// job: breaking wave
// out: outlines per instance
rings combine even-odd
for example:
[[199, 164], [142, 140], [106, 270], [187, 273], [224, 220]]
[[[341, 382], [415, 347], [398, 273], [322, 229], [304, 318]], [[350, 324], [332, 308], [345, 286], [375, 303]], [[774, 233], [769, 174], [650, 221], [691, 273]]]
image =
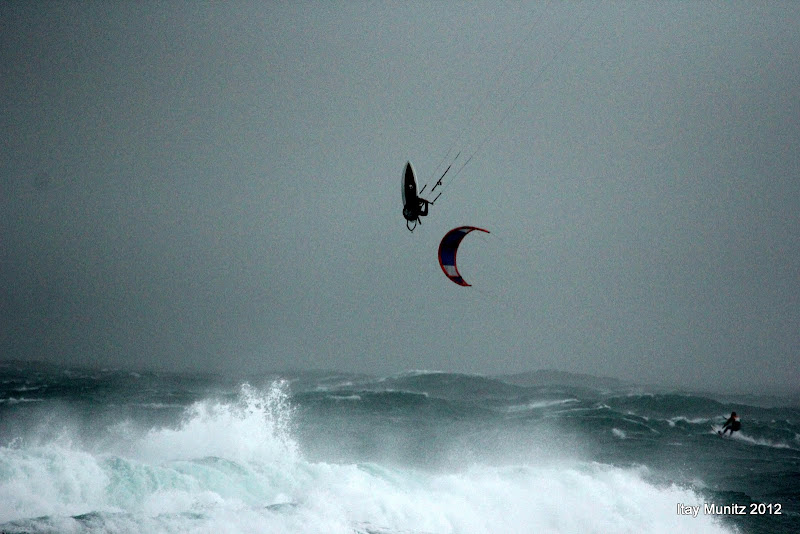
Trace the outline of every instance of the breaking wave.
[[[432, 471], [379, 463], [334, 463], [306, 460], [295, 437], [296, 409], [290, 401], [287, 383], [279, 381], [262, 390], [245, 384], [233, 399], [208, 399], [190, 404], [177, 424], [140, 429], [124, 420], [104, 429], [81, 429], [99, 434], [95, 441], [70, 439], [68, 432], [44, 441], [18, 439], [0, 449], [0, 529], [4, 532], [203, 532], [367, 534], [407, 533], [650, 532], [727, 532], [726, 528], [709, 517], [687, 518], [675, 514], [676, 503], [697, 504], [703, 500], [692, 490], [672, 484], [656, 483], [646, 467], [620, 468], [593, 462], [572, 462], [561, 465], [466, 465], [454, 471]], [[408, 407], [408, 398], [402, 397], [400, 405]], [[399, 400], [390, 394], [382, 400]]]

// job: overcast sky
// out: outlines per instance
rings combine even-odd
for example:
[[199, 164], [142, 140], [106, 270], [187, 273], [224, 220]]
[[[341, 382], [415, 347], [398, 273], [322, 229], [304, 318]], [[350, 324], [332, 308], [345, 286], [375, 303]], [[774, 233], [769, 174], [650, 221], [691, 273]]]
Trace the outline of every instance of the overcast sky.
[[[2, 2], [0, 6], [1, 157], [0, 162], [0, 357], [114, 366], [223, 371], [319, 368], [386, 374], [412, 369], [491, 374], [551, 368], [661, 384], [752, 391], [785, 390], [800, 383], [800, 4], [793, 2], [617, 2], [613, 3], [381, 2]], [[406, 160], [413, 161], [421, 187], [461, 150], [454, 169], [473, 157], [449, 183], [421, 226], [409, 233], [401, 213], [401, 176]], [[450, 227], [475, 224], [492, 232], [465, 238], [457, 260], [471, 288], [447, 281], [437, 262], [437, 244]]]

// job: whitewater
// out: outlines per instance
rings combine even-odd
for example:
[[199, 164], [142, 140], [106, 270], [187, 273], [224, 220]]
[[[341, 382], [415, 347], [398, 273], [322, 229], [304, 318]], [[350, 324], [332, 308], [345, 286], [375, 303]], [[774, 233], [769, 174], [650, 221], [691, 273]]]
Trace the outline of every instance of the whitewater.
[[[329, 372], [271, 374], [237, 379], [213, 375], [93, 370], [10, 362], [0, 363], [0, 533], [163, 532], [409, 534], [481, 533], [800, 532], [800, 407], [789, 405], [763, 406], [674, 391], [604, 384], [547, 373], [500, 377], [414, 371], [386, 377]], [[732, 438], [720, 438], [713, 429], [733, 410], [742, 415], [743, 430]]]

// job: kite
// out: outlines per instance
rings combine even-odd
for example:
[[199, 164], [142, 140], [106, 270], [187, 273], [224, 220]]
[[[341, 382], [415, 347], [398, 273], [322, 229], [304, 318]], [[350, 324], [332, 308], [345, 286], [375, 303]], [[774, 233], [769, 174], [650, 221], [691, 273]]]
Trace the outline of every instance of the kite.
[[471, 285], [464, 280], [458, 271], [456, 263], [456, 257], [458, 248], [461, 242], [466, 235], [475, 230], [487, 233], [491, 233], [489, 231], [481, 228], [470, 226], [462, 226], [450, 230], [442, 239], [439, 246], [438, 253], [439, 262], [442, 269], [446, 276], [456, 284], [467, 287]]

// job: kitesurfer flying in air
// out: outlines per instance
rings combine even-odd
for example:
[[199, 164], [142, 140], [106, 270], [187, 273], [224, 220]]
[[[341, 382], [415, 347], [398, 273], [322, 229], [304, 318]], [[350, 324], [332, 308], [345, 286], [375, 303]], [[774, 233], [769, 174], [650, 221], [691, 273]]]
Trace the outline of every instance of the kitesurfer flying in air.
[[420, 217], [427, 216], [429, 205], [433, 203], [418, 196], [417, 191], [417, 186], [413, 168], [410, 162], [407, 162], [403, 172], [402, 196], [403, 202], [403, 215], [407, 222], [407, 226], [410, 231], [413, 231], [417, 223], [421, 224]]
[[741, 423], [738, 416], [737, 416], [736, 412], [732, 412], [730, 418], [723, 424], [723, 429], [720, 433], [720, 435], [724, 436], [726, 432], [730, 431], [731, 437], [735, 431], [739, 431], [741, 427]]

